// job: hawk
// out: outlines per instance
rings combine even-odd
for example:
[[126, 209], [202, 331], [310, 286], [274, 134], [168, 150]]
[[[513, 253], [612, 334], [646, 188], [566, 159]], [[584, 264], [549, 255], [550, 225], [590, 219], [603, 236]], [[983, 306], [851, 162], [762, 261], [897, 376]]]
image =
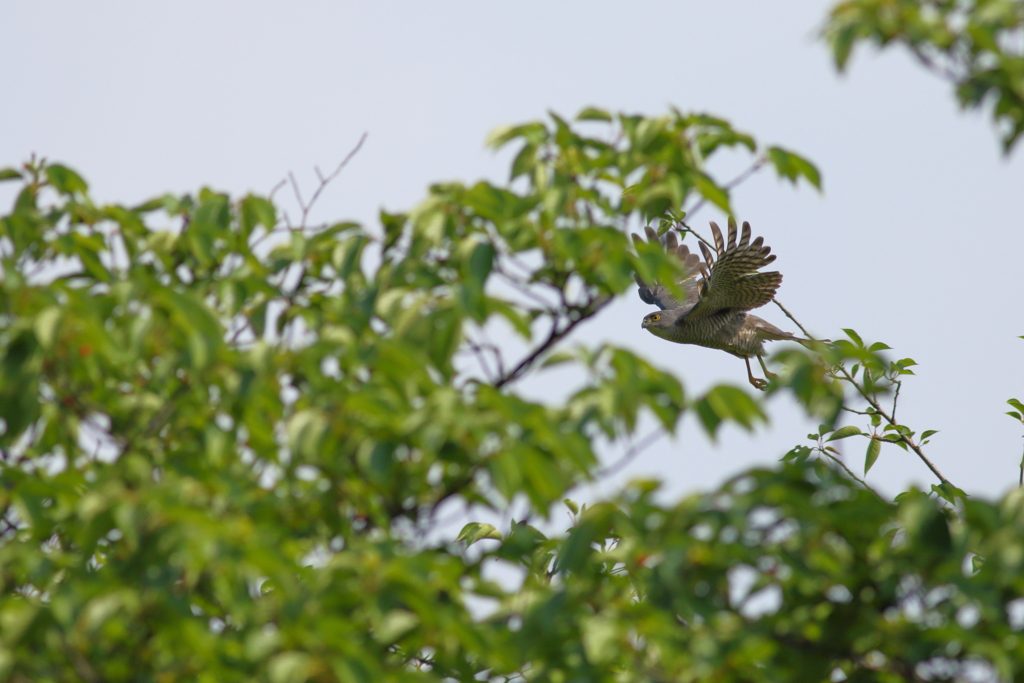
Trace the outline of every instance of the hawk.
[[[756, 356], [766, 376], [773, 379], [763, 360], [765, 341], [788, 340], [804, 343], [809, 341], [784, 331], [748, 312], [771, 302], [782, 280], [780, 272], [756, 272], [776, 259], [760, 236], [752, 241], [749, 223], [743, 222], [738, 243], [736, 221], [730, 217], [728, 227], [728, 241], [723, 240], [722, 232], [716, 223], [710, 222], [717, 259], [703, 242], [699, 245], [705, 259], [704, 263], [684, 245], [679, 244], [675, 232], [670, 231], [660, 240], [652, 227], [645, 228], [649, 242], [660, 244], [667, 253], [676, 255], [685, 269], [684, 276], [677, 284], [684, 296], [680, 301], [661, 283], [646, 283], [636, 275], [641, 300], [662, 310], [644, 316], [642, 327], [656, 336], [676, 343], [691, 344], [722, 350], [745, 360], [750, 383], [761, 391], [767, 388], [769, 381], [753, 377], [749, 359]], [[642, 243], [643, 239], [635, 233], [631, 236], [636, 243]]]

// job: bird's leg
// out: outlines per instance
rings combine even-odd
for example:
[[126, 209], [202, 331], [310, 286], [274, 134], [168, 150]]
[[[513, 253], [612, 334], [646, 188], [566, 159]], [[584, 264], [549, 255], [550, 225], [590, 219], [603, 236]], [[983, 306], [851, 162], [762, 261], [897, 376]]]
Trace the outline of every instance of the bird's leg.
[[767, 390], [768, 382], [765, 380], [754, 377], [749, 363], [749, 358], [744, 358], [748, 373], [748, 378], [751, 384], [756, 388], [763, 391]]
[[759, 355], [757, 358], [762, 368], [767, 379], [771, 380], [777, 378], [777, 375], [769, 371], [764, 362], [763, 357]]

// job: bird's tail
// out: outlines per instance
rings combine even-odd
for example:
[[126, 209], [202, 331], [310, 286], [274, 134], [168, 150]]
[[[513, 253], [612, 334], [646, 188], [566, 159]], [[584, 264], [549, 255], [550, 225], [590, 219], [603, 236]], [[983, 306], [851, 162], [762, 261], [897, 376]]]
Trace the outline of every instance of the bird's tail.
[[754, 322], [758, 337], [766, 341], [773, 341], [777, 340], [794, 341], [806, 346], [817, 342], [824, 343], [830, 343], [831, 339], [815, 340], [797, 336], [793, 333], [784, 331], [768, 322], [753, 315], [747, 317]]

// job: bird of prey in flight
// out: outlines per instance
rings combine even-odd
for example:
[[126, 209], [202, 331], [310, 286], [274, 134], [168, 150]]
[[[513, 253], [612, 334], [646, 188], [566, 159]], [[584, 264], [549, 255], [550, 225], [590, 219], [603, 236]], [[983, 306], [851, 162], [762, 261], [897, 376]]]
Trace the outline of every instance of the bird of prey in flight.
[[[760, 236], [752, 241], [749, 223], [743, 222], [738, 243], [736, 222], [730, 217], [727, 242], [716, 223], [710, 222], [717, 258], [702, 241], [699, 246], [705, 258], [703, 262], [684, 245], [679, 245], [676, 232], [670, 231], [660, 240], [651, 226], [644, 228], [650, 243], [659, 243], [666, 252], [675, 255], [684, 267], [683, 277], [677, 284], [684, 297], [678, 300], [662, 283], [645, 283], [638, 275], [639, 295], [644, 302], [658, 306], [659, 310], [643, 317], [642, 327], [656, 336], [676, 343], [691, 344], [723, 350], [745, 360], [750, 384], [765, 391], [769, 381], [753, 377], [748, 359], [756, 356], [766, 376], [772, 378], [763, 360], [764, 342], [774, 340], [809, 341], [784, 331], [748, 312], [771, 302], [782, 280], [780, 272], [756, 272], [776, 259]], [[631, 236], [636, 243], [642, 243], [643, 239], [635, 233]]]

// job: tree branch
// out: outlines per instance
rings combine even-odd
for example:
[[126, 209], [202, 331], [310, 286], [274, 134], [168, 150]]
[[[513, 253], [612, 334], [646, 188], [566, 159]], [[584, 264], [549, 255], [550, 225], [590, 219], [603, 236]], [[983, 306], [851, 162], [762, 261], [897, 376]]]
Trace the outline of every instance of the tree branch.
[[556, 321], [546, 340], [527, 356], [511, 371], [501, 377], [494, 383], [494, 387], [499, 389], [516, 380], [523, 374], [546, 352], [570, 333], [577, 326], [595, 315], [612, 301], [612, 297], [608, 297], [596, 303], [592, 301], [582, 308], [588, 312], [577, 318], [571, 320], [563, 326]]
[[822, 452], [835, 463], [841, 467], [846, 473], [850, 477], [856, 481], [868, 491], [872, 493], [880, 500], [884, 502], [888, 502], [862, 478], [857, 476], [845, 463], [842, 459], [838, 458], [834, 454], [822, 449]]
[[643, 452], [663, 437], [666, 433], [664, 429], [658, 427], [638, 442], [634, 443], [619, 460], [595, 473], [593, 478], [597, 480], [616, 474]]
[[[762, 155], [747, 169], [731, 181], [721, 187], [727, 191], [731, 190], [744, 182], [755, 173], [761, 169], [768, 161], [767, 156]], [[695, 205], [686, 214], [691, 215], [697, 212], [707, 204], [707, 198], [702, 195]], [[695, 233], [694, 234], [704, 241], [700, 236]]]

